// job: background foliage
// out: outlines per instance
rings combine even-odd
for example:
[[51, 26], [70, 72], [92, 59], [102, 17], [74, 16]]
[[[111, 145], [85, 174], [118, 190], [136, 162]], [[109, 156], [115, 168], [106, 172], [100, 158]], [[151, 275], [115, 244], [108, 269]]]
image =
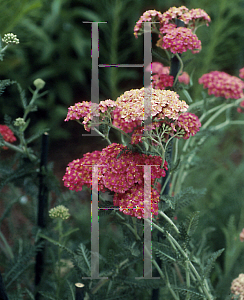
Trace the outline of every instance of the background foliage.
[[[145, 0], [103, 0], [99, 1], [77, 0], [48, 0], [18, 1], [0, 1], [0, 33], [14, 32], [20, 40], [20, 44], [8, 50], [1, 65], [0, 72], [1, 79], [17, 80], [26, 90], [36, 78], [41, 77], [46, 83], [48, 94], [38, 102], [39, 111], [33, 116], [30, 131], [36, 132], [40, 128], [50, 127], [51, 141], [64, 139], [69, 152], [75, 151], [69, 147], [72, 125], [62, 125], [69, 106], [78, 101], [89, 100], [90, 96], [91, 62], [90, 52], [91, 46], [91, 27], [82, 21], [104, 21], [108, 23], [99, 25], [100, 43], [100, 54], [99, 63], [143, 63], [143, 38], [135, 39], [133, 35], [133, 28], [142, 13], [147, 9], [166, 10], [170, 7], [184, 5], [190, 8], [202, 8], [209, 14], [212, 20], [209, 27], [199, 29], [198, 34], [202, 44], [202, 50], [186, 68], [191, 75], [194, 84], [190, 90], [193, 100], [200, 99], [202, 90], [197, 83], [198, 79], [202, 74], [214, 70], [225, 71], [232, 75], [238, 75], [238, 71], [244, 64], [244, 41], [243, 37], [244, 13], [244, 5], [242, 0], [218, 0], [214, 1], [206, 0], [165, 1], [153, 0], [149, 2]], [[228, 129], [220, 135], [212, 135], [199, 153], [185, 183], [185, 187], [207, 188], [207, 193], [190, 207], [186, 208], [177, 216], [179, 220], [193, 211], [200, 211], [199, 224], [195, 236], [206, 236], [210, 251], [226, 248], [225, 254], [219, 257], [210, 277], [217, 292], [217, 299], [223, 299], [228, 295], [231, 282], [243, 269], [243, 246], [239, 240], [239, 233], [244, 226], [243, 181], [244, 164], [243, 159], [243, 131], [237, 127]], [[18, 202], [26, 192], [30, 199], [35, 199], [37, 191], [33, 182], [27, 176], [12, 183], [18, 187], [15, 189], [7, 188], [1, 197], [5, 205], [9, 204], [9, 211], [12, 215], [4, 226], [9, 230], [8, 238], [13, 250], [3, 247], [2, 260], [11, 258], [11, 251], [20, 256], [26, 254], [26, 259], [33, 254], [33, 249], [25, 250], [25, 243], [32, 234], [28, 230], [35, 222], [33, 214], [35, 202], [29, 208]], [[127, 89], [141, 87], [143, 83], [142, 69], [104, 68], [100, 70], [100, 100], [107, 98], [114, 99]], [[89, 198], [85, 193], [78, 197], [73, 195], [60, 196], [61, 201], [54, 197], [53, 202], [68, 203], [72, 200], [73, 220], [74, 225], [83, 229], [82, 236], [89, 250], [89, 228], [89, 212], [89, 205], [80, 201], [80, 197]], [[21, 109], [19, 103], [17, 90], [14, 86], [7, 88], [0, 101], [1, 124], [5, 113], [14, 119], [20, 115]], [[21, 216], [26, 223], [27, 231], [16, 232], [14, 217], [18, 209], [24, 212]], [[104, 241], [101, 248], [104, 254], [112, 243], [104, 232]], [[16, 290], [29, 279], [28, 276], [16, 284]], [[74, 234], [69, 245], [74, 245], [80, 236]], [[11, 268], [3, 263], [0, 268], [9, 268], [9, 277]], [[92, 144], [90, 151], [94, 150], [97, 145]], [[10, 197], [13, 202], [9, 202]]]

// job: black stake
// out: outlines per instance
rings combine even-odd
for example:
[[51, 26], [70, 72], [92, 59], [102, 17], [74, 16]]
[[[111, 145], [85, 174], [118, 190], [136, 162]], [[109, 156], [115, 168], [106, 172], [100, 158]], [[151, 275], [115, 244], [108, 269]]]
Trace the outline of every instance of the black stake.
[[[38, 205], [37, 226], [42, 229], [46, 227], [48, 211], [48, 189], [45, 182], [45, 173], [47, 169], [48, 144], [48, 133], [44, 133], [42, 137], [41, 155], [40, 168], [39, 194], [38, 197]], [[45, 247], [43, 246], [41, 250], [37, 252], [36, 256], [35, 275], [35, 283], [36, 287], [37, 287], [41, 280], [42, 275], [44, 270], [44, 257]], [[36, 300], [40, 299], [40, 295], [38, 292], [35, 297]], [[41, 239], [37, 242], [39, 243], [43, 241], [43, 239]]]
[[6, 293], [2, 277], [1, 272], [0, 275], [0, 300], [7, 300], [9, 299]]
[[76, 296], [75, 300], [84, 300], [84, 288], [83, 290], [84, 284], [80, 283], [77, 283], [75, 284], [76, 288]]

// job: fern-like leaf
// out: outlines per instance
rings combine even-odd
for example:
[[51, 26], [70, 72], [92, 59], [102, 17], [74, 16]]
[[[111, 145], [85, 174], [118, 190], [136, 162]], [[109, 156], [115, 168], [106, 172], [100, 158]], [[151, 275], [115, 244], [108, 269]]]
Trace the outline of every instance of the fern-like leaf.
[[2, 95], [7, 86], [9, 86], [16, 83], [16, 81], [12, 81], [8, 79], [4, 80], [0, 80], [0, 96]]
[[187, 234], [190, 236], [194, 233], [198, 225], [199, 217], [199, 213], [200, 213], [198, 210], [197, 212], [193, 212], [190, 216], [187, 217], [186, 226]]
[[189, 295], [190, 297], [189, 299], [193, 300], [197, 300], [206, 299], [206, 296], [205, 295], [195, 291], [191, 289], [185, 288], [174, 288], [174, 290], [176, 290], [183, 296]]
[[177, 209], [181, 209], [189, 205], [193, 202], [200, 198], [206, 193], [206, 189], [193, 189], [192, 187], [188, 187], [174, 197], [176, 197], [177, 207]]
[[203, 271], [203, 275], [205, 278], [209, 278], [208, 277], [215, 262], [218, 257], [222, 254], [225, 249], [223, 249], [225, 248], [221, 249], [213, 253], [207, 261], [207, 263]]

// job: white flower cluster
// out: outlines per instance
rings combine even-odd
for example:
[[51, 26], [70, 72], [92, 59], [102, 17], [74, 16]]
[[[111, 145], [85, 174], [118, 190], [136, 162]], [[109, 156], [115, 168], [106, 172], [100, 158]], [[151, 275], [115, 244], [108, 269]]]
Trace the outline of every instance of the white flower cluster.
[[66, 208], [66, 207], [62, 205], [59, 205], [49, 210], [49, 216], [54, 219], [55, 219], [59, 218], [64, 220], [69, 218], [70, 216], [70, 214], [68, 208]]
[[3, 35], [5, 36], [2, 38], [2, 41], [7, 44], [19, 44], [19, 38], [18, 40], [17, 35], [15, 35], [12, 33], [8, 33]]

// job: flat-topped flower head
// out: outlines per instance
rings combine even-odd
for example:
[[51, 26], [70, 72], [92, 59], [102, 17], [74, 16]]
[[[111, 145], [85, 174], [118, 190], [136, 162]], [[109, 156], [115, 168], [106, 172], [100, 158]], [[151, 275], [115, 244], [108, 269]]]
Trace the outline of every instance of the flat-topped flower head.
[[190, 10], [187, 7], [183, 6], [180, 7], [172, 7], [162, 14], [162, 20], [163, 24], [167, 24], [171, 21], [181, 17], [184, 14]]
[[198, 53], [201, 49], [201, 42], [196, 35], [190, 30], [192, 29], [182, 27], [178, 27], [174, 29], [165, 34], [163, 38], [162, 38], [157, 42], [157, 46], [170, 51], [173, 53], [182, 53], [188, 51], [186, 50], [190, 50], [194, 53]]
[[200, 79], [199, 77], [199, 82], [201, 85], [202, 83], [204, 88], [208, 88], [208, 93], [209, 95], [213, 95], [217, 97], [223, 97], [227, 99], [238, 99], [243, 97], [244, 82], [240, 79], [234, 76], [232, 76], [224, 72], [214, 71], [211, 72], [206, 74], [204, 74]]
[[91, 153], [87, 152], [89, 153], [84, 154], [83, 158], [74, 160], [68, 164], [65, 175], [63, 176], [64, 186], [68, 187], [70, 190], [81, 191], [84, 185], [90, 187], [92, 179], [92, 165], [94, 165], [99, 164], [99, 160], [101, 152], [102, 151], [94, 151]]
[[19, 44], [19, 38], [18, 40], [17, 35], [15, 35], [12, 33], [8, 33], [3, 35], [5, 36], [2, 38], [2, 41], [6, 44]]
[[[159, 196], [160, 196], [158, 191], [152, 188], [151, 191], [151, 195], [150, 200], [146, 198], [146, 205], [144, 205], [145, 194], [144, 193], [144, 185], [136, 185], [124, 193], [117, 193], [114, 195], [113, 202], [115, 206], [119, 206], [119, 210], [123, 212], [124, 214], [129, 215], [133, 217], [137, 217], [139, 219], [144, 218], [148, 218], [152, 215], [154, 216], [158, 214], [158, 208]], [[151, 204], [149, 201], [151, 200]], [[150, 209], [145, 209], [148, 208]]]
[[75, 106], [70, 106], [68, 109], [68, 113], [66, 118], [64, 121], [74, 120], [78, 120], [85, 117], [90, 111], [91, 106], [91, 102], [85, 101], [81, 102], [79, 102], [74, 105]]
[[190, 28], [195, 31], [199, 26], [204, 25], [209, 26], [209, 22], [211, 22], [211, 18], [210, 17], [203, 9], [198, 8], [196, 9], [192, 9], [189, 11], [183, 14], [180, 18], [187, 26], [189, 28]]
[[183, 129], [184, 131], [182, 135], [183, 139], [187, 139], [191, 136], [190, 135], [194, 136], [199, 130], [201, 126], [201, 123], [197, 116], [195, 114], [186, 112], [187, 113], [182, 113], [179, 117], [177, 121], [177, 125], [178, 127]]
[[153, 183], [156, 178], [164, 177], [166, 173], [165, 174], [165, 169], [167, 169], [167, 162], [161, 169], [162, 157], [156, 156], [141, 154], [127, 150], [126, 147], [120, 144], [113, 143], [102, 150], [99, 162], [101, 166], [99, 170], [100, 185], [112, 191], [119, 193], [124, 193], [129, 189], [136, 184], [143, 184], [143, 165], [151, 165], [153, 170], [151, 179]]
[[137, 39], [138, 37], [138, 35], [143, 33], [144, 28], [143, 23], [146, 22], [161, 22], [162, 20], [162, 14], [160, 11], [152, 10], [148, 10], [143, 13], [143, 14], [139, 19], [136, 24], [134, 28], [134, 34]]
[[242, 272], [237, 278], [232, 281], [231, 288], [231, 292], [235, 295], [239, 295], [239, 300], [244, 300], [244, 275]]
[[118, 97], [116, 101], [117, 107], [114, 113], [114, 118], [113, 125], [128, 133], [133, 131], [134, 127], [141, 126], [144, 119], [145, 118], [151, 117], [152, 120], [168, 118], [174, 120], [178, 118], [179, 114], [186, 111], [188, 107], [185, 101], [179, 99], [179, 95], [173, 91], [167, 90], [160, 90], [152, 88], [146, 90], [150, 90], [150, 94], [147, 102], [146, 100], [144, 104], [144, 96], [145, 92], [144, 88], [140, 88], [142, 89], [138, 89], [127, 91], [119, 97]]
[[[14, 135], [13, 131], [6, 125], [0, 125], [0, 133], [2, 136], [3, 140], [5, 140], [7, 142], [12, 143], [16, 141], [16, 137]], [[9, 148], [5, 146], [1, 147], [5, 150], [6, 150]]]
[[69, 218], [70, 216], [69, 209], [67, 208], [63, 205], [59, 205], [49, 210], [49, 214], [50, 218], [55, 219], [60, 219], [65, 220]]

